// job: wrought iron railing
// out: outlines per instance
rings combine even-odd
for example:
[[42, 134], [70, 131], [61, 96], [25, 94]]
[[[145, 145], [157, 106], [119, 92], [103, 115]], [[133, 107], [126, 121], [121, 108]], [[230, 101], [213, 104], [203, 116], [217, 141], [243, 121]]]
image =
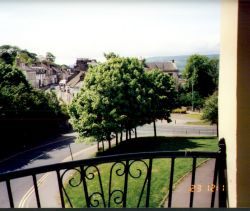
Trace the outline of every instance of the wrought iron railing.
[[[150, 152], [125, 154], [99, 157], [91, 159], [74, 161], [44, 166], [12, 172], [0, 174], [0, 182], [5, 182], [7, 190], [10, 207], [14, 207], [13, 192], [14, 188], [11, 183], [11, 180], [18, 178], [29, 176], [32, 176], [35, 196], [36, 200], [36, 204], [38, 208], [41, 206], [37, 176], [39, 174], [50, 172], [56, 172], [58, 186], [58, 190], [60, 197], [61, 207], [65, 207], [66, 203], [70, 207], [75, 207], [65, 187], [67, 184], [72, 187], [82, 186], [82, 191], [84, 192], [82, 200], [85, 200], [86, 207], [97, 207], [101, 206], [106, 207], [112, 207], [112, 203], [121, 207], [127, 207], [128, 189], [128, 182], [129, 178], [141, 178], [143, 174], [143, 180], [141, 189], [137, 191], [138, 198], [137, 207], [141, 206], [143, 200], [144, 207], [150, 207], [151, 190], [152, 180], [152, 164], [154, 160], [162, 158], [167, 158], [171, 160], [168, 189], [168, 201], [167, 206], [172, 207], [172, 199], [175, 165], [175, 161], [180, 158], [188, 158], [192, 159], [192, 172], [191, 187], [195, 185], [196, 173], [196, 164], [198, 158], [210, 158], [215, 159], [215, 164], [213, 180], [213, 184], [219, 187], [223, 186], [223, 190], [219, 189], [217, 193], [219, 194], [219, 207], [225, 207], [227, 198], [226, 175], [226, 169], [225, 160], [226, 162], [225, 145], [224, 140], [220, 140], [219, 145], [221, 149], [217, 152], [202, 152], [192, 151], [188, 152], [182, 151], [172, 151]], [[110, 172], [109, 177], [107, 195], [104, 191], [102, 176], [98, 164], [110, 163]], [[98, 190], [93, 190], [90, 192], [89, 186], [88, 186], [93, 179], [97, 179], [98, 186]], [[122, 187], [115, 187], [114, 182], [117, 178], [118, 177], [123, 178], [123, 183]], [[67, 176], [69, 172], [74, 172], [80, 175], [78, 181], [74, 181], [74, 177], [69, 177]], [[212, 191], [210, 205], [214, 208], [216, 191]], [[190, 194], [190, 201], [189, 206], [193, 207], [194, 196], [195, 192], [191, 191]], [[143, 169], [136, 168], [136, 163], [140, 163]], [[134, 167], [135, 171], [130, 170]]]

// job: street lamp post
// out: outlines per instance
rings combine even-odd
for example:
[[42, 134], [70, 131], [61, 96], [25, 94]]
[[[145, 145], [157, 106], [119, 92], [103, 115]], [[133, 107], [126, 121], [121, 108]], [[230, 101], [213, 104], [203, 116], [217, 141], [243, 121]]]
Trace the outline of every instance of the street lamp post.
[[196, 69], [194, 66], [194, 71], [192, 77], [192, 111], [194, 111], [194, 79], [196, 76]]
[[193, 100], [194, 96], [194, 92], [193, 88], [194, 84], [194, 77], [192, 77], [192, 111], [194, 111], [194, 98]]

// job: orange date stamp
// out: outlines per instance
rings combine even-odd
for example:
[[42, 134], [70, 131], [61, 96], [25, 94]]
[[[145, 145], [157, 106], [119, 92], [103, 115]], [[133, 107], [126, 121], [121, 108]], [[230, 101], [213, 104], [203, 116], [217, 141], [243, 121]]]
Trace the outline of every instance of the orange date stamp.
[[191, 185], [188, 190], [190, 192], [201, 192], [203, 191], [212, 192], [225, 191], [225, 185], [222, 185], [218, 186], [220, 185], [210, 184], [205, 185], [201, 184], [193, 184], [195, 185]]

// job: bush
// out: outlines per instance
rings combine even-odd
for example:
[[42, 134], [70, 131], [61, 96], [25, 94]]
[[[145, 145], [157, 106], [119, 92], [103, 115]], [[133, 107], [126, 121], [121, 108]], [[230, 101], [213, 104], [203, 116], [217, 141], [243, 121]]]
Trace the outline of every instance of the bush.
[[173, 110], [172, 109], [172, 113], [185, 114], [186, 114], [187, 110], [186, 108], [177, 108]]

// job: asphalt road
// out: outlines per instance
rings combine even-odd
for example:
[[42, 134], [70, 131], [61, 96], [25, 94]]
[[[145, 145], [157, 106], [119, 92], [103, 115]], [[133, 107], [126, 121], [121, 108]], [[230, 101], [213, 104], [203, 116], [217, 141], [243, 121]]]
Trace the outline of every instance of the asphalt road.
[[[87, 158], [94, 155], [96, 151], [96, 144], [74, 143], [76, 133], [69, 133], [53, 141], [53, 143], [21, 153], [16, 156], [14, 156], [9, 159], [2, 162], [0, 161], [0, 173], [11, 171], [56, 163], [68, 161], [72, 159], [71, 152], [72, 152], [74, 160]], [[157, 136], [207, 136], [216, 135], [216, 128], [213, 126], [185, 126], [185, 121], [177, 118], [170, 124], [163, 121], [159, 121], [156, 123], [157, 127]], [[15, 207], [36, 207], [34, 192], [32, 189], [32, 177], [26, 177], [20, 179], [12, 180], [11, 185], [13, 192], [14, 203]], [[57, 195], [58, 188], [54, 181], [55, 181], [55, 174], [50, 173], [36, 176], [40, 183], [39, 188], [39, 193], [41, 197], [41, 201], [42, 207], [56, 207], [60, 206], [59, 199]], [[0, 208], [10, 207], [7, 198], [7, 192], [5, 183], [0, 183]], [[146, 125], [137, 129], [137, 133], [138, 137], [147, 136], [153, 136], [153, 124], [149, 125]]]
[[[158, 121], [157, 123], [156, 121], [156, 126], [157, 136], [216, 136], [216, 127], [214, 126], [192, 126], [180, 125], [176, 125], [173, 123], [170, 124], [165, 122]], [[138, 137], [149, 136], [153, 136], [154, 134], [153, 128], [153, 124], [147, 124], [142, 127], [138, 127], [137, 130]]]
[[[72, 159], [70, 151], [74, 154], [84, 149], [91, 147], [91, 144], [82, 143], [78, 144], [74, 143], [75, 138], [76, 138], [74, 133], [70, 133], [56, 139], [53, 143], [43, 146], [35, 148], [36, 149], [26, 151], [10, 158], [4, 161], [0, 162], [0, 169], [1, 173], [18, 170], [56, 163], [62, 162], [63, 160], [68, 161]], [[16, 179], [11, 181], [11, 185], [13, 192], [14, 201], [15, 207], [19, 207], [20, 202], [23, 197], [28, 191], [33, 184], [32, 182], [32, 178], [25, 177], [25, 178]], [[0, 207], [9, 207], [8, 199], [6, 201], [7, 193], [5, 183], [0, 183]], [[37, 178], [38, 180], [42, 178], [43, 175], [38, 175]], [[67, 160], [64, 159], [68, 157]]]

